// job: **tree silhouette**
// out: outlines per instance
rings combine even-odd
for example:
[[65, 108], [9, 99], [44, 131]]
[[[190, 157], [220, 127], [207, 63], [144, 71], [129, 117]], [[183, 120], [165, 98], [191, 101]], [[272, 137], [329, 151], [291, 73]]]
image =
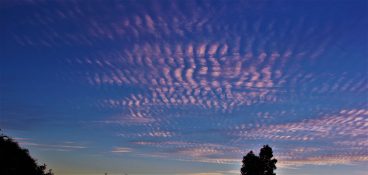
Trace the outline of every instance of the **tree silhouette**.
[[277, 159], [272, 159], [273, 155], [273, 153], [272, 148], [267, 145], [264, 145], [263, 148], [261, 148], [259, 156], [262, 162], [264, 167], [263, 168], [263, 174], [266, 175], [277, 175], [274, 172], [274, 171], [276, 168]]
[[261, 175], [261, 162], [260, 158], [253, 153], [253, 151], [250, 151], [247, 155], [243, 157], [243, 164], [241, 170], [241, 174], [244, 175]]
[[258, 157], [251, 150], [245, 157], [244, 155], [242, 162], [243, 164], [240, 171], [241, 171], [241, 175], [277, 175], [273, 172], [276, 168], [277, 159], [272, 159], [273, 155], [273, 153], [272, 148], [267, 145], [264, 145], [261, 149]]
[[0, 174], [3, 175], [53, 175], [52, 171], [48, 169], [48, 172], [44, 172], [46, 171], [46, 165], [38, 165], [34, 159], [30, 156], [28, 151], [27, 149], [23, 149], [11, 138], [2, 134], [0, 136]]

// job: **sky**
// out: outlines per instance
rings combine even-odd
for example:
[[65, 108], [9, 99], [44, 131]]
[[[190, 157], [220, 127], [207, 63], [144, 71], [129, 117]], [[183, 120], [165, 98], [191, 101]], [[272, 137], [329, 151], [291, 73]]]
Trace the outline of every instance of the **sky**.
[[45, 163], [58, 175], [123, 175], [239, 175], [242, 157], [251, 150], [257, 153], [263, 145], [268, 144], [273, 148], [279, 175], [309, 175], [313, 174], [362, 175], [368, 171], [368, 41], [368, 2], [364, 0], [341, 0], [337, 1], [317, 0], [244, 1], [232, 0], [124, 0], [118, 1], [48, 0], [0, 0], [0, 129], [30, 151], [40, 164]]

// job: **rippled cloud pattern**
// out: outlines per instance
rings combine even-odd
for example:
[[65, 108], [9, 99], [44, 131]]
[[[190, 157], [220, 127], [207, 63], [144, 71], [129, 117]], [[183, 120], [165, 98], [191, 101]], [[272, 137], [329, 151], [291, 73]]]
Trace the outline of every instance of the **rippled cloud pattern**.
[[[262, 144], [270, 144], [274, 149], [281, 168], [293, 168], [308, 165], [344, 165], [368, 163], [367, 139], [368, 127], [367, 25], [367, 1], [338, 1], [333, 3], [325, 1], [193, 1], [51, 1], [33, 0], [29, 1], [4, 1], [0, 3], [2, 50], [1, 91], [4, 92], [1, 104], [1, 127], [10, 130], [29, 130], [38, 133], [49, 127], [64, 128], [58, 131], [51, 129], [51, 133], [61, 140], [47, 143], [35, 143], [26, 140], [23, 144], [39, 149], [67, 149], [68, 153], [78, 150], [87, 154], [128, 155], [138, 159], [146, 157], [183, 162], [215, 164], [236, 169], [245, 153], [252, 149], [257, 150]], [[207, 174], [239, 174], [233, 171], [215, 171]], [[22, 133], [21, 137], [43, 138], [43, 134], [35, 135]], [[103, 144], [91, 136], [94, 133], [105, 140]], [[187, 172], [198, 175], [204, 172]], [[76, 144], [67, 140], [79, 140]], [[67, 144], [55, 145], [63, 141]]]

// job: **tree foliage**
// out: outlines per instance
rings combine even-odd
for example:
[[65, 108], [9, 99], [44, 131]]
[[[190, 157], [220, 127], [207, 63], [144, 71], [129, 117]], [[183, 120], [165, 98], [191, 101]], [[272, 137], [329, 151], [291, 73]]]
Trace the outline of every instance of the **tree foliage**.
[[29, 151], [26, 149], [21, 148], [16, 141], [15, 141], [11, 138], [2, 134], [0, 136], [0, 174], [3, 175], [53, 175], [52, 171], [50, 170], [46, 171], [46, 165], [38, 165], [35, 159], [34, 159], [29, 155]]
[[258, 157], [251, 150], [245, 157], [244, 155], [242, 162], [243, 164], [241, 170], [241, 175], [277, 175], [273, 172], [276, 168], [277, 159], [273, 159], [273, 153], [272, 148], [267, 145], [264, 145], [261, 149]]

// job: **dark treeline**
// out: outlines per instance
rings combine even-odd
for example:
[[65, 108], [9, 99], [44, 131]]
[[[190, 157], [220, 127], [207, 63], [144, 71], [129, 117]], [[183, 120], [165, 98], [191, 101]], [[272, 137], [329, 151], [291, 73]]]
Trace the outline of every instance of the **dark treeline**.
[[11, 138], [5, 135], [0, 134], [0, 174], [3, 175], [53, 175], [52, 171], [47, 169], [45, 164], [41, 165], [37, 164], [36, 160], [31, 157], [28, 150], [20, 147], [18, 143]]

